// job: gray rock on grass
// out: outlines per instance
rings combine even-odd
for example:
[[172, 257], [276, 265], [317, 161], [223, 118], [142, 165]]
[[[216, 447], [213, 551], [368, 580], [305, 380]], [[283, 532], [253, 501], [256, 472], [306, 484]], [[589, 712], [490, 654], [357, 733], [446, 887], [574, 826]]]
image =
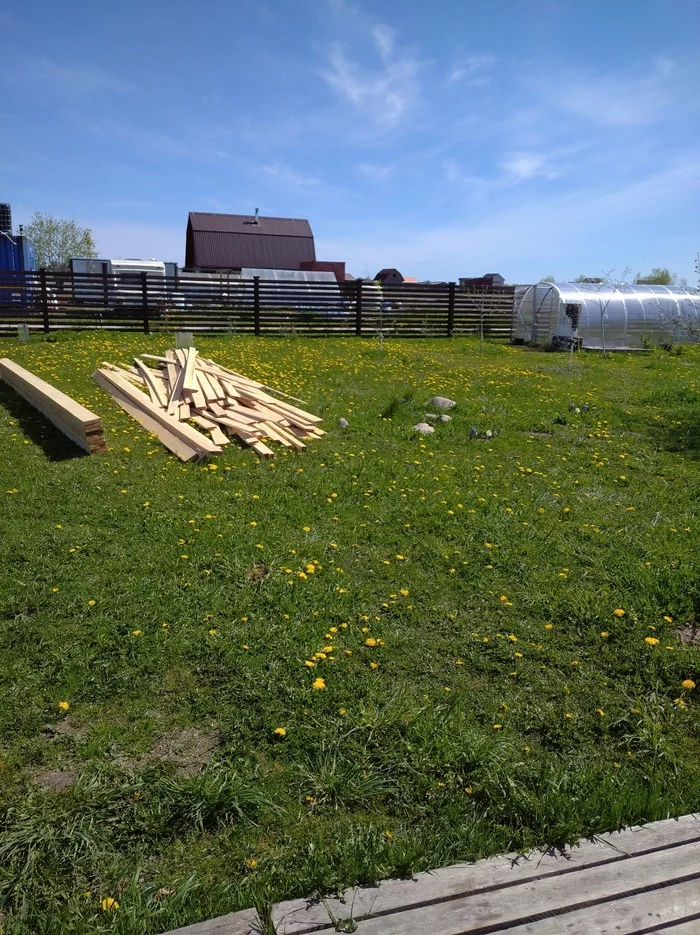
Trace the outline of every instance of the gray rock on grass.
[[446, 397], [440, 396], [436, 396], [429, 400], [429, 405], [439, 409], [450, 409], [456, 407], [456, 402]]
[[413, 429], [423, 435], [431, 434], [435, 431], [433, 426], [425, 422], [420, 422], [413, 426]]
[[344, 429], [348, 427], [349, 426], [349, 422], [343, 417], [341, 417], [338, 422], [338, 426], [342, 429]]
[[439, 421], [442, 423], [447, 423], [451, 421], [452, 421], [452, 417], [446, 414], [441, 414], [439, 417]]

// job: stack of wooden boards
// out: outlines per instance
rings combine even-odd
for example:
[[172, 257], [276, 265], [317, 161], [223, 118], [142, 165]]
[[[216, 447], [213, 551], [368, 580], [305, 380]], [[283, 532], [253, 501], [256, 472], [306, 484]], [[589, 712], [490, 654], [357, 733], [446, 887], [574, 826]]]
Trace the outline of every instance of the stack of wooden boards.
[[[122, 367], [106, 363], [93, 374], [93, 379], [109, 393], [123, 409], [159, 438], [166, 447], [184, 461], [219, 453], [234, 435], [264, 458], [274, 458], [274, 452], [263, 440], [272, 440], [286, 447], [300, 450], [306, 447], [302, 439], [321, 437], [324, 433], [318, 426], [322, 419], [269, 394], [275, 390], [200, 356], [195, 348], [167, 350], [164, 356], [143, 354], [142, 359], [134, 358], [134, 366]], [[155, 362], [155, 367], [145, 364], [145, 360]]]
[[6, 357], [0, 361], [0, 375], [4, 381], [31, 405], [39, 411], [63, 433], [76, 444], [90, 453], [102, 453], [107, 451], [100, 417], [93, 413], [64, 393]]

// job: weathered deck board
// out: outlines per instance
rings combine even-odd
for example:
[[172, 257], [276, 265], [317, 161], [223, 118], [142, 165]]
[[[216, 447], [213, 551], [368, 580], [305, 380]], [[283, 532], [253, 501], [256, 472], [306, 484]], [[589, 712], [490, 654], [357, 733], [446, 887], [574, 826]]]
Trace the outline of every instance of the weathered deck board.
[[[337, 931], [333, 920], [351, 918], [357, 922], [359, 935], [495, 935], [501, 932], [516, 935], [650, 935], [658, 928], [670, 935], [700, 935], [700, 815], [691, 815], [599, 836], [562, 852], [547, 852], [494, 858], [420, 874], [409, 880], [395, 880], [348, 890], [341, 899], [287, 901], [272, 908], [277, 935], [330, 935]], [[259, 931], [249, 910], [177, 930], [178, 935], [253, 935]]]

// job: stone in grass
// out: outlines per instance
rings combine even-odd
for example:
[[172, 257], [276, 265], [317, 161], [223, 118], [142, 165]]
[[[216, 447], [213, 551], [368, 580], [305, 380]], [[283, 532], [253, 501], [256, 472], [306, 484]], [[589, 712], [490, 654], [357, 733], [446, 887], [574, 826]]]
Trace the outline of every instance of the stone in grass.
[[429, 400], [429, 405], [439, 409], [450, 409], [456, 407], [456, 402], [446, 397], [436, 396]]
[[349, 422], [343, 417], [341, 417], [338, 422], [338, 426], [342, 429], [344, 429], [348, 427], [349, 426]]
[[420, 422], [413, 426], [413, 429], [423, 435], [431, 434], [435, 431], [433, 426], [425, 422]]
[[435, 421], [438, 419], [438, 415], [434, 413], [426, 413], [423, 418], [427, 421]]
[[446, 414], [441, 414], [439, 417], [439, 421], [442, 423], [447, 423], [451, 421], [452, 421], [452, 417]]

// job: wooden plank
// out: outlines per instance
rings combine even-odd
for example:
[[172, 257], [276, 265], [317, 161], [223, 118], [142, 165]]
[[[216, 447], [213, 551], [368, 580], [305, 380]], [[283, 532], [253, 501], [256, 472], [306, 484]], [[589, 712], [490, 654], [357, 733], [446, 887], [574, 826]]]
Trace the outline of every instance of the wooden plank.
[[217, 397], [210, 383], [206, 374], [199, 371], [195, 371], [194, 374], [199, 390], [204, 396], [207, 403], [216, 402]]
[[102, 453], [107, 451], [100, 417], [39, 377], [7, 358], [3, 358], [0, 362], [0, 375], [7, 384], [42, 414], [64, 434], [76, 444], [90, 453]]
[[[682, 935], [684, 929], [693, 935], [700, 935], [700, 880], [695, 880], [656, 889], [646, 893], [633, 895], [617, 900], [508, 928], [507, 935], [560, 935], [569, 931], [573, 935], [635, 935], [642, 932], [651, 935], [655, 932], [666, 935]], [[695, 921], [684, 921], [693, 915], [697, 915]], [[655, 926], [664, 926], [661, 931]], [[629, 884], [634, 885], [633, 876]]]
[[207, 921], [176, 929], [166, 935], [256, 935], [265, 929], [259, 924], [257, 911], [251, 909], [233, 913]]
[[[281, 426], [277, 425], [270, 425], [282, 442], [293, 447], [297, 450], [304, 450], [307, 446], [302, 442], [293, 434]], [[261, 423], [264, 425], [269, 425], [269, 423]]]
[[179, 403], [177, 406], [177, 418], [181, 421], [185, 421], [190, 418], [190, 406], [186, 403]]
[[140, 374], [144, 379], [152, 401], [165, 410], [168, 406], [168, 400], [161, 382], [155, 378], [155, 374], [148, 368], [138, 358], [134, 358], [136, 367]]
[[[596, 903], [624, 897], [633, 891], [662, 885], [674, 881], [682, 882], [693, 874], [700, 880], [700, 843], [695, 842], [664, 851], [662, 860], [656, 853], [644, 855], [602, 867], [584, 867], [575, 873], [561, 874], [552, 879], [531, 881], [510, 886], [505, 892], [500, 889], [485, 893], [465, 896], [411, 909], [410, 916], [403, 911], [377, 917], [373, 908], [371, 918], [362, 922], [362, 935], [406, 935], [407, 931], [437, 935], [461, 935], [483, 932], [485, 926], [491, 926], [490, 931], [498, 931], [498, 926], [510, 930], [517, 924], [523, 924], [531, 917], [558, 911], [574, 911]], [[284, 927], [284, 935], [289, 935], [294, 930]]]
[[264, 436], [271, 440], [277, 441], [285, 447], [290, 448], [292, 447], [291, 443], [276, 431], [274, 426], [264, 422], [260, 422], [259, 426]]
[[153, 418], [139, 406], [135, 404], [122, 393], [98, 371], [92, 375], [94, 380], [107, 391], [124, 410], [150, 432], [157, 436], [162, 443], [173, 453], [184, 462], [203, 457], [200, 449], [186, 442], [181, 438], [170, 432]]
[[197, 353], [196, 349], [192, 347], [186, 349], [186, 361], [184, 369], [185, 373], [183, 383], [183, 389], [188, 390], [196, 391], [198, 386], [195, 374], [194, 366]]
[[169, 394], [171, 395], [177, 383], [179, 372], [179, 368], [173, 350], [166, 350], [166, 367], [168, 376], [169, 388]]
[[203, 453], [210, 454], [221, 453], [221, 448], [215, 445], [207, 438], [187, 423], [179, 421], [154, 405], [144, 394], [118, 375], [106, 370], [99, 370], [95, 373], [99, 373], [120, 390], [131, 402], [145, 410], [150, 416], [171, 432], [192, 445], [201, 449]]
[[[599, 835], [592, 841], [584, 841], [562, 853], [549, 851], [522, 855], [513, 854], [416, 874], [412, 879], [384, 881], [377, 886], [349, 889], [340, 900], [329, 896], [325, 903], [336, 916], [346, 915], [348, 906], [353, 905], [356, 918], [399, 911], [463, 897], [525, 882], [573, 874], [586, 867], [612, 868], [636, 855], [654, 853], [661, 862], [669, 848], [700, 841], [700, 815], [688, 815], [622, 831]], [[289, 935], [311, 931], [310, 927], [320, 925], [328, 918], [324, 905], [300, 899], [279, 904], [275, 911], [275, 920], [285, 919]]]

